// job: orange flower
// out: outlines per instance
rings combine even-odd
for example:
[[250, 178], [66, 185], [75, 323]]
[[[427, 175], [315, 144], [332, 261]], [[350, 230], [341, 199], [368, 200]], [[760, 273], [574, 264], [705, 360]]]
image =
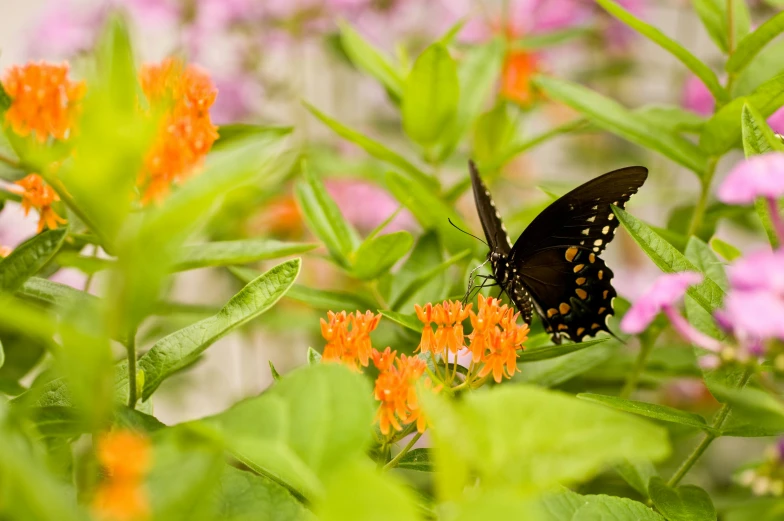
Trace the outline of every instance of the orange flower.
[[395, 351], [391, 351], [391, 347], [387, 347], [382, 353], [374, 349], [372, 351], [372, 359], [375, 366], [380, 372], [387, 371], [391, 368], [395, 360], [397, 352]]
[[[417, 349], [422, 352], [432, 352], [437, 355], [445, 356], [448, 348], [451, 353], [456, 353], [464, 347], [463, 321], [470, 315], [471, 303], [464, 308], [460, 301], [445, 301], [441, 304], [432, 305], [428, 303], [424, 308], [415, 304], [415, 309], [418, 319], [425, 324], [420, 343]], [[431, 323], [435, 323], [437, 327], [434, 333], [431, 327]]]
[[107, 477], [106, 481], [100, 485], [93, 502], [93, 508], [99, 518], [115, 521], [126, 521], [146, 519], [149, 515], [149, 504], [143, 486], [143, 481], [150, 467], [150, 450], [149, 441], [140, 435], [129, 431], [111, 431], [98, 439], [97, 458], [105, 470]]
[[502, 321], [506, 324], [510, 318], [516, 317], [512, 309], [505, 304], [501, 307], [499, 299], [491, 297], [486, 298], [480, 294], [478, 296], [478, 313], [470, 312], [470, 316], [473, 332], [468, 336], [471, 340], [470, 349], [472, 353], [474, 362], [479, 362], [485, 351], [488, 346], [488, 341], [491, 334]]
[[538, 61], [535, 55], [529, 53], [521, 50], [508, 52], [504, 63], [500, 91], [500, 95], [505, 98], [524, 106], [529, 105], [533, 100], [534, 96], [534, 92], [531, 85], [531, 79], [538, 69]]
[[367, 367], [372, 353], [370, 334], [378, 325], [381, 315], [373, 315], [372, 311], [367, 311], [364, 315], [358, 311], [354, 314], [348, 314], [344, 311], [337, 313], [328, 311], [328, 322], [320, 318], [322, 335], [327, 342], [322, 357], [323, 362], [341, 362], [356, 371], [360, 370], [359, 365]]
[[62, 140], [68, 139], [80, 109], [80, 102], [85, 92], [85, 82], [73, 82], [68, 79], [69, 67], [67, 63], [56, 65], [40, 62], [10, 68], [2, 81], [3, 88], [11, 99], [11, 104], [5, 114], [5, 122], [17, 135], [25, 137], [34, 134], [37, 141], [44, 142], [50, 137]]
[[51, 206], [53, 202], [59, 201], [60, 199], [56, 192], [49, 186], [44, 181], [40, 175], [36, 174], [30, 174], [15, 183], [24, 191], [21, 193], [22, 199], [22, 206], [26, 216], [33, 207], [39, 214], [38, 230], [39, 233], [46, 227], [53, 229], [57, 228], [58, 224], [63, 224], [68, 221], [59, 216]]
[[158, 135], [146, 157], [143, 169], [139, 176], [138, 184], [144, 189], [143, 201], [160, 200], [167, 194], [171, 184], [185, 179], [199, 167], [218, 135], [217, 130], [210, 119], [209, 110], [218, 93], [207, 73], [193, 65], [186, 66], [179, 60], [168, 58], [158, 65], [147, 65], [141, 69], [141, 86], [154, 112], [164, 112]]
[[485, 340], [485, 348], [481, 358], [484, 365], [477, 376], [482, 377], [492, 373], [495, 382], [500, 383], [504, 377], [509, 378], [518, 370], [516, 363], [518, 356], [518, 351], [524, 348], [522, 344], [527, 338], [529, 328], [527, 324], [519, 326], [515, 323], [519, 313], [506, 318], [503, 322], [503, 330], [497, 327], [489, 331]]
[[416, 383], [426, 370], [426, 363], [420, 358], [401, 355], [394, 364], [388, 363], [380, 373], [375, 382], [374, 395], [377, 400], [381, 402], [376, 416], [381, 432], [386, 436], [390, 431], [390, 426], [398, 431], [402, 430], [402, 424], [417, 423], [417, 429], [422, 433], [426, 427], [426, 422], [420, 411], [416, 391]]

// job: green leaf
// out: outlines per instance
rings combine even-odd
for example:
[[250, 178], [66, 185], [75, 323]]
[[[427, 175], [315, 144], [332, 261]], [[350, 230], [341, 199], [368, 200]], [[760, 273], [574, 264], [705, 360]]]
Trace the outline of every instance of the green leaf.
[[455, 255], [438, 265], [433, 267], [417, 276], [408, 283], [390, 304], [391, 308], [396, 309], [408, 300], [427, 282], [444, 271], [453, 264], [469, 256], [471, 251], [466, 250]]
[[666, 430], [639, 418], [579, 400], [566, 394], [525, 385], [495, 387], [484, 393], [468, 393], [462, 401], [454, 402], [426, 393], [421, 397], [424, 409], [433, 427], [432, 435], [435, 442], [435, 462], [438, 469], [438, 491], [445, 500], [458, 499], [463, 492], [464, 487], [478, 478], [484, 488], [508, 487], [523, 492], [545, 491], [560, 483], [573, 483], [589, 478], [605, 466], [634, 456], [658, 461], [668, 456], [670, 450]]
[[[519, 155], [535, 147], [563, 134], [575, 131], [586, 126], [588, 122], [584, 119], [580, 118], [561, 125], [530, 138], [523, 141], [513, 140], [506, 147], [499, 151], [495, 159], [489, 158], [485, 162], [479, 163], [479, 169], [483, 171], [490, 171], [498, 169]], [[470, 181], [466, 177], [465, 189], [470, 188]]]
[[304, 367], [289, 373], [263, 394], [243, 401], [206, 421], [221, 429], [233, 454], [241, 461], [255, 471], [273, 479], [311, 500], [322, 497], [324, 493], [324, 479], [348, 462], [362, 455], [369, 445], [374, 408], [369, 380], [338, 364], [318, 364]]
[[352, 272], [356, 277], [365, 280], [371, 280], [377, 278], [388, 271], [402, 258], [409, 252], [414, 242], [412, 235], [406, 231], [398, 231], [389, 234], [373, 237], [363, 242], [358, 249], [354, 257]]
[[[425, 233], [419, 237], [411, 253], [398, 271], [385, 277], [380, 280], [379, 289], [387, 302], [398, 300], [402, 292], [408, 290], [412, 281], [434, 266], [443, 262], [443, 248], [435, 233], [431, 231]], [[414, 310], [414, 305], [440, 301], [448, 296], [449, 286], [447, 278], [447, 271], [442, 271], [420, 285], [419, 289], [404, 301], [400, 301], [396, 309], [410, 312]]]
[[747, 66], [762, 49], [765, 46], [784, 31], [784, 13], [781, 12], [769, 18], [754, 31], [746, 36], [739, 42], [735, 51], [729, 58], [725, 66], [725, 70], [731, 74], [737, 74]]
[[449, 252], [454, 253], [475, 247], [474, 239], [462, 233], [449, 224], [448, 218], [463, 230], [468, 228], [456, 212], [454, 207], [448, 205], [430, 189], [414, 180], [393, 172], [388, 172], [385, 177], [386, 185], [395, 198], [408, 209], [425, 229], [436, 229]]
[[271, 136], [275, 138], [280, 138], [289, 134], [293, 131], [293, 127], [280, 127], [238, 123], [238, 124], [221, 125], [218, 129], [219, 137], [213, 145], [213, 150], [219, 150], [225, 147], [250, 138], [266, 138]]
[[521, 381], [536, 384], [546, 387], [554, 387], [586, 372], [608, 360], [617, 350], [618, 342], [606, 342], [602, 345], [595, 346], [591, 349], [580, 350], [555, 358], [526, 364], [525, 371], [515, 377]]
[[603, 495], [581, 495], [563, 488], [560, 492], [545, 495], [541, 500], [544, 510], [547, 514], [538, 521], [631, 521], [664, 521], [663, 517], [641, 503], [629, 499]]
[[710, 245], [716, 253], [731, 263], [742, 255], [742, 252], [734, 246], [714, 236], [710, 241]]
[[309, 347], [307, 353], [307, 357], [308, 365], [318, 365], [321, 363], [322, 355], [311, 347]]
[[473, 136], [473, 159], [480, 164], [486, 164], [491, 162], [503, 152], [509, 149], [511, 142], [515, 135], [515, 128], [509, 116], [506, 103], [500, 102], [493, 109], [481, 115], [476, 121]]
[[287, 489], [266, 477], [225, 465], [221, 476], [219, 485], [213, 493], [216, 497], [217, 507], [217, 520], [236, 521], [290, 521], [305, 520], [309, 518], [308, 512], [303, 505], [299, 503]]
[[424, 326], [415, 315], [409, 315], [389, 310], [380, 310], [377, 311], [383, 315], [383, 316], [412, 331], [418, 334], [422, 333]]
[[[709, 35], [722, 52], [729, 55], [728, 28], [727, 2], [723, 0], [694, 0], [693, 5]], [[740, 0], [730, 3], [733, 7], [733, 26], [734, 30], [733, 41], [738, 42], [748, 34], [750, 27], [750, 16], [744, 0]]]
[[441, 139], [443, 148], [439, 156], [440, 160], [444, 160], [452, 153], [477, 117], [496, 83], [501, 69], [504, 51], [503, 41], [494, 39], [487, 43], [470, 47], [460, 64], [458, 71], [460, 99], [455, 120]]
[[319, 520], [324, 521], [366, 520], [381, 521], [418, 521], [423, 519], [418, 510], [415, 497], [411, 490], [390, 473], [382, 473], [372, 467], [369, 461], [355, 460], [341, 468], [330, 477], [323, 500], [314, 504], [314, 510]]
[[[664, 273], [673, 273], [687, 271], [694, 271], [699, 272], [700, 270], [675, 248], [645, 224], [620, 208], [612, 207], [620, 222], [646, 254]], [[701, 284], [691, 287], [687, 292], [697, 303], [709, 313], [721, 306], [723, 300], [724, 292], [718, 284], [706, 276]]]
[[244, 240], [213, 242], [202, 244], [187, 245], [182, 248], [174, 268], [178, 271], [207, 267], [223, 266], [237, 264], [244, 264], [294, 255], [310, 251], [316, 248], [318, 244], [284, 242], [268, 239], [249, 239]]
[[720, 84], [714, 72], [685, 48], [653, 26], [641, 20], [619, 5], [611, 0], [596, 0], [600, 5], [613, 16], [619, 20], [672, 54], [676, 58], [680, 61], [704, 83], [715, 99], [721, 102], [729, 101], [729, 95]]
[[725, 436], [748, 437], [758, 437], [777, 436], [784, 432], [784, 406], [779, 400], [763, 390], [751, 387], [740, 389], [735, 386], [725, 385], [714, 383], [710, 389], [712, 394], [721, 402], [732, 406], [731, 412], [720, 433]]
[[10, 97], [0, 83], [0, 116], [11, 106], [12, 101]]
[[67, 229], [60, 228], [55, 230], [48, 230], [30, 239], [15, 249], [6, 257], [0, 261], [0, 290], [11, 293], [19, 289], [25, 281], [37, 273], [48, 263], [61, 247], [66, 237]]
[[435, 469], [432, 460], [431, 453], [431, 449], [425, 448], [419, 448], [411, 450], [402, 457], [398, 462], [397, 468], [425, 472], [433, 472]]
[[616, 409], [663, 421], [694, 427], [701, 430], [708, 431], [710, 429], [703, 417], [696, 414], [683, 411], [666, 406], [655, 404], [623, 399], [618, 397], [588, 393], [581, 393], [576, 396], [580, 399], [609, 406]]
[[281, 375], [279, 374], [274, 366], [273, 362], [270, 359], [268, 362], [269, 364], [271, 375], [272, 376], [274, 381], [277, 381], [281, 379]]
[[578, 84], [558, 79], [541, 76], [536, 76], [535, 81], [536, 85], [545, 91], [548, 96], [571, 107], [587, 117], [591, 122], [603, 129], [647, 148], [655, 150], [700, 175], [706, 170], [707, 158], [700, 149], [687, 140], [654, 125], [611, 99]]
[[668, 521], [716, 521], [717, 514], [710, 497], [706, 491], [694, 485], [686, 485], [675, 488], [669, 487], [660, 477], [654, 476], [650, 481], [648, 488], [651, 499], [656, 507]]
[[753, 93], [747, 96], [734, 99], [723, 107], [706, 122], [700, 137], [700, 147], [710, 155], [722, 155], [735, 146], [741, 141], [742, 133], [740, 122], [744, 105], [748, 104], [756, 108], [763, 117], [768, 117], [784, 104], [784, 74], [780, 74], [759, 86]]
[[145, 384], [142, 395], [143, 400], [147, 400], [165, 378], [189, 364], [213, 343], [233, 330], [254, 319], [272, 307], [289, 289], [300, 272], [300, 259], [293, 259], [271, 269], [250, 283], [232, 298], [217, 314], [171, 334], [155, 343], [152, 348], [139, 359], [139, 366], [145, 373]]
[[764, 117], [751, 105], [747, 103], [743, 105], [741, 119], [742, 141], [745, 155], [747, 158], [753, 155], [763, 154], [775, 150], [780, 151], [784, 151], [784, 144], [777, 138], [772, 130], [768, 125]]
[[372, 156], [391, 165], [396, 167], [413, 178], [430, 187], [434, 187], [438, 184], [436, 180], [421, 170], [401, 155], [393, 151], [382, 144], [368, 137], [353, 129], [346, 126], [331, 118], [308, 103], [304, 103], [306, 108], [323, 123], [329, 127], [338, 135], [359, 146]]
[[729, 284], [724, 265], [716, 256], [707, 244], [697, 237], [691, 236], [684, 252], [687, 259], [691, 262], [704, 274], [718, 285], [722, 291], [728, 291]]
[[363, 37], [346, 22], [339, 22], [340, 36], [342, 46], [352, 63], [359, 69], [379, 81], [396, 99], [400, 99], [403, 94], [404, 79], [398, 68], [394, 66], [386, 56]]
[[535, 50], [557, 46], [578, 38], [585, 36], [590, 36], [594, 29], [588, 26], [582, 27], [577, 26], [565, 29], [550, 31], [545, 33], [528, 35], [516, 40], [512, 44], [512, 48], [522, 50]]
[[605, 342], [608, 338], [601, 338], [577, 343], [567, 343], [559, 345], [549, 345], [533, 349], [526, 350], [520, 353], [518, 359], [518, 363], [524, 363], [545, 360], [560, 357]]
[[675, 132], [694, 132], [699, 133], [705, 124], [706, 120], [703, 116], [677, 106], [665, 105], [648, 105], [632, 111], [639, 117], [658, 127], [667, 128]]
[[339, 208], [327, 191], [322, 181], [310, 172], [303, 162], [304, 180], [296, 185], [296, 199], [310, 230], [323, 242], [334, 259], [342, 266], [347, 268], [351, 266], [350, 257], [359, 242], [356, 233], [342, 215]]
[[419, 56], [405, 81], [401, 109], [404, 130], [413, 141], [425, 147], [433, 145], [442, 137], [457, 114], [460, 88], [456, 64], [443, 44], [434, 44], [429, 47]]
[[70, 286], [45, 279], [37, 277], [31, 277], [25, 282], [17, 293], [19, 295], [32, 300], [61, 307], [83, 306], [87, 305], [94, 306], [100, 302], [98, 298], [86, 292], [78, 290]]
[[635, 459], [628, 459], [618, 464], [614, 467], [620, 476], [633, 488], [644, 497], [649, 497], [648, 488], [648, 484], [651, 478], [658, 475], [654, 466], [649, 460]]

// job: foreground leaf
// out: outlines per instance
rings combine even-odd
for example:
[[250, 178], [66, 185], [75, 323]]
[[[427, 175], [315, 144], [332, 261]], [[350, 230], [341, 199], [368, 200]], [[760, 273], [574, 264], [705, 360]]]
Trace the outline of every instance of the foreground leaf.
[[271, 269], [250, 283], [232, 298], [217, 315], [198, 322], [176, 332], [160, 340], [146, 353], [139, 360], [139, 365], [145, 374], [145, 382], [142, 396], [143, 400], [147, 400], [163, 380], [178, 370], [190, 364], [205, 350], [217, 340], [268, 310], [288, 291], [299, 273], [301, 263], [298, 258], [281, 264]]
[[220, 485], [214, 493], [217, 501], [217, 519], [229, 521], [290, 521], [305, 520], [309, 518], [308, 512], [302, 504], [298, 502], [290, 492], [282, 486], [269, 479], [250, 472], [244, 471], [225, 465], [220, 480]]
[[562, 521], [566, 520], [575, 521], [664, 521], [664, 518], [643, 504], [629, 499], [603, 495], [581, 495], [563, 488], [560, 492], [547, 494], [541, 501], [545, 514], [540, 521]]
[[33, 276], [47, 264], [62, 246], [67, 232], [67, 228], [60, 228], [55, 230], [47, 230], [32, 238], [17, 247], [6, 257], [0, 261], [0, 290], [11, 293], [19, 289], [27, 279]]

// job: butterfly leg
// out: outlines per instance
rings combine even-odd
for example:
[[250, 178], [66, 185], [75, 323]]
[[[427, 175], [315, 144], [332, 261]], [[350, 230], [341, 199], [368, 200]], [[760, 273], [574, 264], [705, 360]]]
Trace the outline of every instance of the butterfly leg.
[[478, 275], [474, 275], [477, 271], [483, 267], [489, 260], [489, 259], [484, 262], [472, 270], [469, 275], [469, 282], [468, 287], [466, 293], [463, 298], [463, 303], [466, 303], [470, 297], [470, 295], [473, 290], [475, 286], [475, 278], [484, 278], [486, 282], [486, 280], [493, 277]]

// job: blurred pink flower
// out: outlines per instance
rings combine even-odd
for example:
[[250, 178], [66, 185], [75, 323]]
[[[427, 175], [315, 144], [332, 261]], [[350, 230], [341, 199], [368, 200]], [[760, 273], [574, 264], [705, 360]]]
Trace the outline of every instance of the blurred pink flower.
[[146, 24], [165, 25], [176, 23], [179, 19], [181, 14], [180, 3], [175, 0], [114, 0], [113, 4], [126, 8], [134, 19], [143, 26]]
[[702, 275], [694, 272], [684, 272], [678, 273], [661, 275], [647, 291], [640, 298], [636, 300], [621, 321], [620, 327], [623, 332], [630, 334], [639, 334], [645, 330], [661, 311], [672, 306], [683, 297], [689, 287], [702, 281]]
[[780, 134], [784, 134], [784, 106], [772, 114], [767, 120], [768, 124], [774, 132]]
[[752, 204], [758, 197], [775, 198], [784, 196], [784, 152], [774, 152], [751, 157], [737, 164], [730, 172], [720, 186], [717, 193], [718, 199], [727, 204]]
[[[628, 48], [630, 44], [635, 38], [637, 33], [625, 24], [611, 16], [605, 32], [605, 36], [610, 51], [625, 52]], [[640, 18], [643, 14], [646, 0], [618, 0], [617, 3], [633, 14]]]
[[737, 260], [727, 269], [729, 281], [733, 290], [749, 291], [758, 290], [769, 290], [784, 296], [784, 250], [780, 249], [772, 251], [765, 249], [747, 255]]
[[[370, 231], [379, 225], [399, 208], [400, 204], [384, 190], [369, 182], [357, 180], [329, 180], [326, 184], [327, 189], [338, 205], [345, 218], [356, 227], [363, 231]], [[415, 228], [416, 224], [410, 213], [404, 208], [383, 231], [387, 233], [402, 230], [410, 230]]]
[[683, 107], [699, 114], [703, 116], [707, 116], [713, 113], [715, 105], [715, 101], [711, 93], [701, 80], [696, 76], [692, 75], [687, 78], [683, 88], [682, 101]]
[[233, 76], [215, 77], [215, 83], [219, 93], [210, 111], [213, 122], [219, 125], [238, 122], [247, 119], [255, 114], [260, 99], [263, 93], [258, 81], [248, 75], [238, 74]]
[[761, 290], [732, 290], [726, 296], [723, 309], [721, 313], [725, 320], [731, 323], [733, 334], [742, 343], [752, 345], [757, 341], [775, 338], [784, 340], [784, 296], [778, 295], [771, 291]]
[[37, 36], [30, 39], [28, 46], [30, 55], [35, 58], [45, 58], [50, 60], [69, 58], [79, 53], [90, 49], [96, 38], [106, 12], [103, 8], [88, 10], [75, 5], [70, 0], [62, 0], [55, 2], [48, 2], [32, 33]]

